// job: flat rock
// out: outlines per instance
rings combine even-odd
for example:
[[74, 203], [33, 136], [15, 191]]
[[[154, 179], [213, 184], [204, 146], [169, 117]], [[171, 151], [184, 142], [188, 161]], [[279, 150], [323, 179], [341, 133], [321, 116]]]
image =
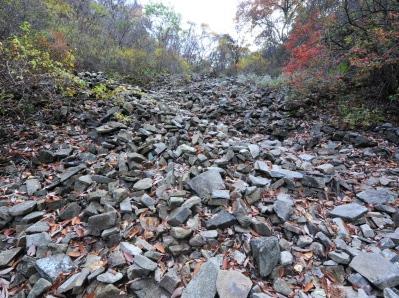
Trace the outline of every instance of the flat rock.
[[0, 251], [0, 268], [5, 266], [7, 265], [18, 255], [22, 248], [18, 247], [16, 248], [11, 249], [7, 250], [3, 250], [1, 253]]
[[220, 270], [217, 279], [216, 284], [217, 290], [219, 297], [240, 298], [247, 297], [250, 291], [252, 286], [252, 282], [249, 278], [238, 271], [230, 270]]
[[47, 279], [51, 281], [55, 281], [60, 274], [67, 273], [71, 272], [75, 267], [70, 257], [64, 254], [59, 254], [40, 259], [36, 261], [35, 266], [37, 270], [42, 277]]
[[280, 259], [280, 251], [279, 242], [277, 237], [259, 237], [261, 238], [252, 239], [250, 242], [253, 256], [256, 264], [258, 268], [259, 273], [261, 277], [267, 277], [277, 265]]
[[151, 188], [153, 183], [152, 179], [150, 178], [145, 178], [138, 181], [133, 185], [133, 189], [136, 190], [146, 190]]
[[285, 221], [289, 219], [293, 210], [294, 203], [290, 196], [286, 194], [279, 194], [276, 201], [275, 201], [273, 205], [273, 209], [274, 211], [281, 220]]
[[120, 245], [120, 250], [123, 252], [127, 253], [132, 256], [140, 255], [142, 254], [142, 250], [138, 247], [130, 243], [126, 242], [121, 242]]
[[100, 282], [108, 284], [113, 284], [122, 279], [123, 278], [123, 274], [119, 272], [108, 271], [104, 273], [97, 276], [97, 280]]
[[219, 271], [220, 271], [220, 258], [211, 258], [205, 263], [201, 266], [199, 271], [192, 279], [183, 291], [181, 298], [196, 298], [200, 297], [205, 298], [214, 298], [216, 294], [217, 290], [216, 283]]
[[106, 134], [111, 133], [120, 129], [126, 129], [127, 127], [123, 123], [112, 121], [109, 122], [96, 128], [97, 133], [102, 134]]
[[352, 221], [357, 219], [361, 217], [368, 212], [367, 208], [359, 204], [355, 203], [351, 203], [349, 204], [341, 205], [336, 207], [330, 212], [330, 216], [335, 217], [339, 217], [348, 220]]
[[223, 210], [216, 214], [208, 220], [207, 219], [206, 225], [207, 229], [219, 229], [217, 228], [223, 229], [231, 226], [235, 224], [237, 221], [236, 217], [226, 211]]
[[60, 293], [64, 293], [74, 289], [80, 289], [83, 285], [86, 280], [88, 275], [90, 274], [90, 270], [89, 270], [85, 268], [79, 273], [77, 273], [68, 278], [58, 289], [57, 292]]
[[392, 263], [381, 255], [377, 253], [366, 253], [362, 252], [355, 256], [349, 266], [371, 282], [372, 284], [381, 289], [392, 287], [399, 285], [399, 268], [397, 264]]
[[9, 214], [15, 217], [16, 216], [22, 216], [27, 214], [31, 212], [36, 208], [37, 202], [35, 201], [26, 201], [24, 202], [13, 206], [8, 209]]
[[397, 194], [396, 194], [391, 191], [387, 189], [368, 189], [356, 194], [357, 197], [361, 200], [369, 204], [376, 205], [384, 204], [389, 203], [393, 201], [397, 198]]
[[27, 194], [30, 196], [37, 192], [37, 191], [41, 189], [41, 184], [39, 180], [37, 179], [27, 179], [25, 183], [27, 191]]
[[187, 182], [188, 186], [198, 195], [202, 198], [205, 199], [210, 197], [212, 193], [216, 190], [225, 190], [225, 185], [220, 173], [216, 170], [211, 169], [195, 177]]

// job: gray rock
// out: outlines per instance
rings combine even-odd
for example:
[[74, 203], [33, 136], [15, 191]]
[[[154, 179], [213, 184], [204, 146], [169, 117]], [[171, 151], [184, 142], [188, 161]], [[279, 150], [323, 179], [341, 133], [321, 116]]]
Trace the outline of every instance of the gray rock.
[[26, 236], [26, 246], [28, 249], [32, 246], [39, 247], [45, 247], [51, 242], [51, 238], [49, 234], [47, 232], [43, 232], [41, 233], [31, 234]]
[[284, 178], [285, 178], [289, 180], [299, 180], [303, 179], [304, 175], [302, 173], [289, 170], [283, 169], [276, 165], [273, 165], [271, 170], [268, 173], [269, 176], [273, 178], [279, 178], [277, 179]]
[[192, 213], [190, 209], [182, 206], [172, 211], [168, 218], [168, 223], [172, 226], [178, 226], [184, 223], [185, 223], [188, 218]]
[[349, 264], [351, 260], [350, 256], [347, 253], [343, 252], [333, 251], [328, 254], [328, 255], [332, 260], [339, 264], [343, 264], [345, 265]]
[[389, 287], [394, 287], [399, 285], [399, 268], [397, 264], [392, 263], [379, 254], [377, 253], [366, 253], [362, 252], [355, 256], [349, 266], [353, 269], [359, 273], [367, 279], [378, 288], [383, 289]]
[[393, 201], [397, 198], [397, 194], [396, 194], [391, 191], [387, 189], [368, 189], [356, 194], [357, 197], [361, 200], [369, 204], [377, 205], [389, 203]]
[[330, 216], [335, 217], [339, 217], [348, 220], [353, 221], [361, 217], [368, 212], [368, 209], [365, 207], [356, 203], [352, 203], [348, 204], [342, 205], [336, 207], [330, 212]]
[[59, 293], [63, 293], [76, 289], [81, 289], [89, 274], [90, 274], [90, 270], [83, 268], [81, 272], [75, 274], [70, 277], [58, 288], [57, 292]]
[[207, 229], [219, 229], [217, 228], [223, 229], [231, 226], [235, 224], [237, 221], [236, 217], [233, 215], [224, 210], [223, 210], [216, 214], [208, 220], [206, 221], [206, 225]]
[[256, 239], [252, 239], [250, 243], [251, 244], [252, 254], [254, 258], [256, 264], [258, 268], [259, 273], [261, 277], [267, 277], [277, 265], [280, 259], [280, 251], [279, 242], [277, 237], [261, 237]]
[[383, 292], [384, 298], [399, 298], [399, 294], [398, 290], [395, 289], [385, 288]]
[[285, 280], [281, 278], [278, 278], [274, 281], [273, 286], [274, 290], [278, 293], [282, 294], [286, 296], [288, 296], [291, 294], [292, 290], [290, 286]]
[[24, 183], [26, 184], [27, 194], [30, 196], [37, 192], [37, 191], [41, 189], [41, 184], [39, 180], [37, 179], [29, 179]]
[[172, 294], [180, 282], [181, 280], [176, 271], [177, 270], [171, 269], [162, 277], [162, 278], [159, 283], [160, 287], [161, 287], [166, 290], [171, 294]]
[[238, 271], [230, 270], [220, 270], [218, 274], [216, 283], [217, 291], [219, 297], [240, 298], [247, 297], [251, 289], [252, 285], [252, 281], [247, 277]]
[[101, 274], [97, 276], [97, 280], [100, 282], [109, 284], [113, 284], [122, 279], [123, 278], [123, 274], [119, 272], [115, 272], [115, 273], [111, 271], [107, 271], [107, 272]]
[[156, 263], [152, 261], [148, 258], [142, 255], [138, 254], [134, 256], [134, 264], [146, 270], [151, 271], [155, 271], [157, 268], [157, 263]]
[[139, 298], [143, 298], [168, 297], [170, 296], [168, 292], [164, 290], [152, 279], [154, 278], [145, 278], [147, 279], [142, 279], [134, 280], [130, 285], [130, 290], [134, 292], [135, 295]]
[[86, 167], [84, 164], [80, 164], [82, 165], [77, 165], [79, 166], [69, 168], [59, 175], [60, 179], [59, 182], [62, 183], [63, 183], [81, 171], [87, 168]]
[[122, 242], [121, 241], [120, 246], [121, 251], [127, 253], [132, 256], [140, 255], [142, 254], [142, 250], [138, 247], [130, 243], [126, 242]]
[[279, 194], [276, 201], [275, 201], [273, 205], [273, 209], [274, 211], [281, 220], [286, 221], [289, 219], [293, 210], [294, 203], [290, 196], [286, 194]]
[[60, 217], [63, 221], [64, 220], [70, 219], [79, 215], [82, 209], [78, 203], [77, 202], [73, 202], [69, 204], [60, 212]]
[[248, 148], [253, 159], [256, 159], [260, 154], [260, 147], [258, 145], [254, 144], [250, 144], [249, 143]]
[[33, 233], [48, 232], [50, 229], [50, 227], [48, 223], [44, 221], [42, 221], [35, 223], [28, 227], [25, 231], [28, 234]]
[[216, 283], [219, 271], [220, 271], [220, 258], [210, 258], [206, 263], [202, 265], [199, 271], [192, 279], [183, 291], [181, 298], [196, 298], [200, 297], [205, 298], [214, 298], [217, 292]]
[[304, 175], [302, 180], [302, 184], [305, 186], [313, 188], [323, 189], [325, 186], [326, 182], [324, 178], [325, 177], [320, 177], [314, 176]]
[[7, 250], [4, 250], [0, 252], [0, 268], [6, 266], [18, 255], [22, 248], [18, 247], [16, 248], [11, 249]]
[[33, 298], [40, 297], [53, 285], [49, 281], [43, 278], [39, 278], [35, 283], [28, 295], [27, 298]]
[[251, 185], [259, 187], [265, 187], [270, 185], [272, 180], [258, 176], [249, 175], [248, 177]]
[[208, 199], [211, 195], [213, 191], [218, 190], [225, 190], [225, 185], [220, 173], [216, 170], [211, 169], [195, 177], [187, 182], [188, 186], [194, 191], [195, 191], [197, 195], [204, 199]]
[[35, 266], [37, 270], [42, 277], [47, 279], [51, 281], [55, 281], [59, 275], [65, 273], [69, 273], [75, 268], [73, 263], [69, 256], [62, 254], [55, 255], [40, 259], [36, 261]]
[[18, 216], [22, 216], [27, 214], [31, 212], [36, 208], [37, 202], [35, 201], [26, 201], [24, 202], [13, 206], [8, 209], [9, 214], [15, 217]]
[[282, 251], [280, 257], [280, 264], [284, 266], [288, 266], [293, 264], [294, 257], [293, 256], [289, 251]]
[[364, 224], [360, 226], [360, 228], [364, 237], [369, 238], [373, 238], [375, 235], [375, 233], [373, 229], [371, 229], [371, 228], [368, 224]]
[[192, 234], [192, 230], [190, 229], [183, 228], [179, 227], [172, 227], [171, 229], [171, 233], [170, 233], [174, 238], [179, 239], [179, 240], [188, 238]]
[[112, 212], [108, 212], [97, 215], [92, 215], [94, 216], [89, 217], [88, 222], [89, 232], [91, 235], [98, 236], [101, 234], [101, 231], [114, 227], [117, 223], [118, 221], [118, 217], [116, 212], [114, 211], [110, 211]]
[[153, 182], [151, 178], [145, 178], [138, 181], [133, 185], [133, 189], [136, 190], [140, 191], [141, 190], [146, 190], [151, 188], [153, 183]]
[[123, 124], [119, 122], [111, 121], [107, 123], [106, 124], [96, 128], [97, 133], [100, 134], [106, 134], [111, 133], [120, 129], [124, 129], [128, 128]]

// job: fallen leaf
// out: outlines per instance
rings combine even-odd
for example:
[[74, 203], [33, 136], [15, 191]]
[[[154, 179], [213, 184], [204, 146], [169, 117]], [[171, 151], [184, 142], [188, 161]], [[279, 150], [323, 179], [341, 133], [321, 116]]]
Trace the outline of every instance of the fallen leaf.
[[308, 282], [310, 283], [307, 283], [303, 289], [304, 292], [309, 292], [314, 286], [312, 282]]
[[163, 245], [162, 244], [158, 242], [159, 243], [154, 244], [154, 246], [159, 252], [164, 253], [165, 253], [165, 249]]

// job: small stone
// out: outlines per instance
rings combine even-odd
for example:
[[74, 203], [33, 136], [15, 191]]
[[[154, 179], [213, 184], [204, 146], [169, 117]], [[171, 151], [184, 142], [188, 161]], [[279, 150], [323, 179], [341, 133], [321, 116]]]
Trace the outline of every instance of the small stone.
[[33, 298], [40, 297], [53, 285], [49, 281], [43, 278], [39, 278], [35, 283], [28, 295], [27, 298]]
[[151, 178], [145, 178], [140, 180], [133, 185], [133, 189], [138, 191], [143, 190], [151, 189], [152, 187], [153, 182]]
[[96, 215], [89, 217], [88, 222], [89, 232], [91, 235], [98, 236], [101, 234], [101, 231], [114, 227], [117, 224], [118, 220], [117, 213], [114, 211], [110, 211], [112, 212], [108, 212]]
[[104, 273], [97, 276], [97, 280], [100, 282], [109, 284], [113, 284], [122, 279], [123, 278], [123, 274], [122, 273], [108, 270], [108, 271]]
[[40, 221], [28, 227], [25, 231], [28, 234], [34, 233], [47, 232], [50, 230], [50, 227], [48, 223], [44, 221]]
[[276, 201], [274, 202], [273, 206], [273, 210], [282, 221], [287, 221], [290, 217], [293, 210], [294, 203], [290, 196], [286, 194], [279, 194]]
[[217, 228], [223, 229], [229, 227], [233, 225], [237, 222], [236, 217], [226, 211], [223, 210], [216, 214], [208, 220], [206, 221], [206, 225], [207, 229], [219, 229]]
[[73, 262], [68, 255], [62, 254], [55, 255], [40, 259], [36, 261], [35, 266], [37, 270], [42, 277], [47, 279], [51, 281], [55, 281], [60, 274], [67, 273], [71, 272], [74, 268]]
[[345, 264], [343, 265], [349, 264], [351, 259], [349, 255], [347, 253], [343, 252], [331, 251], [328, 255], [332, 260], [339, 264]]
[[181, 207], [178, 208], [172, 211], [168, 218], [168, 223], [172, 226], [178, 226], [186, 222], [188, 218], [192, 213], [192, 212], [189, 208], [181, 206]]
[[13, 206], [8, 209], [9, 214], [15, 217], [18, 216], [22, 216], [27, 214], [31, 212], [36, 208], [37, 202], [35, 201], [26, 201], [24, 202]]
[[399, 268], [396, 264], [392, 263], [379, 254], [377, 253], [366, 253], [362, 252], [355, 256], [349, 266], [367, 279], [378, 288], [383, 289], [389, 287], [396, 287], [399, 283]]
[[368, 224], [364, 224], [360, 226], [360, 228], [364, 237], [369, 238], [374, 238], [375, 234], [374, 232]]
[[152, 261], [148, 258], [142, 255], [135, 255], [134, 258], [134, 264], [146, 270], [151, 271], [155, 271], [157, 268], [157, 263], [156, 263]]
[[331, 164], [324, 164], [320, 165], [316, 168], [319, 170], [323, 173], [329, 175], [333, 175], [335, 172], [335, 167]]
[[213, 191], [218, 190], [224, 190], [225, 186], [224, 182], [220, 174], [217, 170], [209, 170], [195, 177], [187, 182], [188, 186], [194, 191], [195, 191], [197, 195], [204, 199], [209, 199]]
[[269, 179], [257, 176], [249, 175], [248, 177], [251, 185], [259, 187], [263, 187], [270, 186], [271, 182], [271, 180]]
[[248, 148], [253, 159], [256, 159], [260, 154], [260, 147], [258, 145], [252, 144], [250, 144], [249, 143]]
[[132, 256], [140, 255], [142, 254], [142, 250], [138, 247], [130, 243], [126, 242], [122, 242], [121, 241], [120, 246], [121, 251], [126, 253]]
[[50, 235], [46, 232], [42, 232], [42, 233], [31, 234], [26, 236], [26, 246], [28, 249], [33, 246], [38, 247], [44, 247], [48, 245], [51, 241], [51, 239]]
[[352, 203], [348, 204], [342, 205], [336, 207], [330, 212], [330, 216], [335, 217], [339, 217], [348, 220], [353, 221], [361, 217], [368, 212], [368, 209], [365, 207], [356, 203]]
[[292, 290], [290, 287], [290, 286], [285, 280], [281, 278], [277, 278], [274, 282], [273, 285], [273, 289], [278, 293], [282, 294], [286, 296], [288, 296], [291, 294]]
[[100, 134], [107, 134], [111, 133], [120, 129], [124, 129], [128, 128], [123, 124], [119, 122], [111, 121], [109, 122], [96, 128], [97, 133]]
[[282, 251], [280, 257], [280, 264], [284, 266], [288, 266], [293, 264], [293, 255], [288, 251]]
[[160, 287], [164, 288], [166, 290], [171, 294], [172, 294], [180, 282], [181, 280], [176, 271], [172, 269], [170, 269], [162, 278], [159, 283]]
[[369, 204], [376, 205], [384, 204], [389, 203], [393, 201], [397, 198], [397, 195], [389, 190], [384, 188], [382, 189], [377, 189], [379, 190], [373, 189], [368, 189], [356, 194], [357, 197], [361, 200]]
[[59, 293], [63, 293], [67, 292], [71, 290], [78, 289], [82, 288], [83, 285], [86, 280], [88, 275], [91, 274], [89, 270], [84, 268], [80, 273], [77, 273], [68, 278], [58, 289], [57, 292]]
[[184, 239], [188, 238], [192, 234], [192, 230], [191, 229], [187, 229], [179, 227], [172, 227], [171, 232], [172, 237], [173, 237], [180, 240], [180, 239]]
[[247, 277], [240, 272], [232, 270], [220, 270], [218, 274], [216, 283], [217, 291], [219, 297], [240, 298], [247, 297], [251, 289], [252, 285], [252, 281]]
[[309, 236], [304, 235], [300, 235], [302, 236], [299, 236], [297, 243], [298, 246], [302, 248], [309, 246], [313, 241], [313, 238]]
[[73, 202], [69, 204], [60, 212], [60, 218], [63, 220], [65, 220], [73, 218], [79, 215], [81, 211], [81, 209], [80, 205], [76, 202]]
[[196, 297], [207, 298], [214, 298], [217, 292], [216, 283], [219, 271], [220, 271], [220, 260], [217, 258], [212, 258], [205, 262], [201, 267], [198, 273], [191, 280], [183, 291], [181, 298], [192, 298]]
[[280, 259], [280, 249], [278, 239], [277, 237], [259, 237], [261, 238], [253, 239], [250, 241], [252, 252], [254, 258], [259, 271], [260, 277], [267, 277], [277, 265]]
[[30, 196], [34, 194], [39, 190], [41, 189], [41, 184], [39, 180], [37, 179], [27, 179], [25, 183], [27, 191], [27, 194]]
[[16, 248], [11, 249], [7, 250], [4, 250], [0, 252], [0, 268], [6, 266], [18, 255], [22, 248], [18, 247]]
[[173, 245], [169, 246], [168, 249], [173, 256], [178, 256], [182, 254], [186, 254], [190, 252], [191, 251], [191, 247], [188, 245], [184, 243], [183, 244]]

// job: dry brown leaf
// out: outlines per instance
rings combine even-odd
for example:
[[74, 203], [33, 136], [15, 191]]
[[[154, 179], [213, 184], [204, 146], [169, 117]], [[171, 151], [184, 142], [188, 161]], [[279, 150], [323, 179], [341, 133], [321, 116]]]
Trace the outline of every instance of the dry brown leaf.
[[159, 243], [154, 244], [154, 246], [159, 252], [164, 253], [165, 253], [165, 248], [162, 244], [158, 242]]

